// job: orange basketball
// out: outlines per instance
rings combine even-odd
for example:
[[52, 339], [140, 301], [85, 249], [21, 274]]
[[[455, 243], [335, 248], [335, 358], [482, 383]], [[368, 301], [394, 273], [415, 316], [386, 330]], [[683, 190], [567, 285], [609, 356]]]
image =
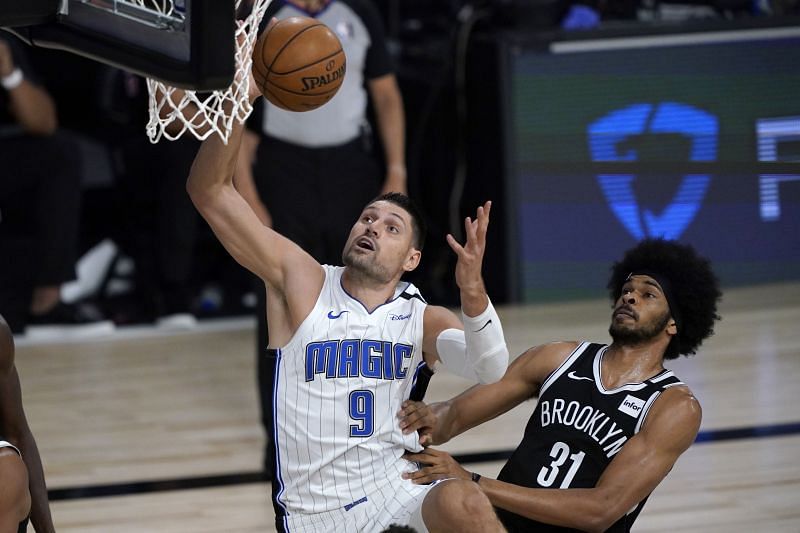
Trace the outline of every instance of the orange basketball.
[[302, 17], [291, 17], [279, 21], [261, 35], [255, 46], [253, 56], [253, 72], [256, 84], [263, 95], [276, 106], [291, 111], [310, 111], [326, 103], [336, 94], [344, 79], [346, 67], [346, 59], [340, 40], [327, 26], [312, 18]]

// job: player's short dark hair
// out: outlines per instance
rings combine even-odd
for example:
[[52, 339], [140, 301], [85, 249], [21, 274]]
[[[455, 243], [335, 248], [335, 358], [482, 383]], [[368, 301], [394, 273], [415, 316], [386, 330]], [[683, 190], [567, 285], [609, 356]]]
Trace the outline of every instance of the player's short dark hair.
[[404, 194], [397, 192], [390, 192], [381, 195], [370, 201], [369, 205], [379, 201], [385, 201], [396, 205], [402, 208], [410, 214], [412, 220], [413, 242], [415, 248], [420, 251], [424, 248], [427, 230], [427, 224], [420, 208], [411, 198]]
[[607, 286], [614, 301], [619, 298], [623, 286], [631, 273], [645, 273], [666, 279], [670, 286], [671, 313], [678, 325], [678, 330], [667, 349], [664, 359], [674, 359], [681, 355], [694, 354], [704, 339], [712, 335], [714, 322], [720, 318], [717, 312], [717, 304], [721, 297], [719, 282], [711, 267], [709, 260], [698, 255], [692, 246], [662, 239], [645, 239], [625, 253], [623, 259], [612, 266], [611, 277]]

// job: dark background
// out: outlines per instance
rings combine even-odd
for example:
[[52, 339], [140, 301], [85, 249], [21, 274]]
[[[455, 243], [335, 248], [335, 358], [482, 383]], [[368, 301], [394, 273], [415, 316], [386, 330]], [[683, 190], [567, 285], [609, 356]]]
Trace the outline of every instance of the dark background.
[[[715, 262], [725, 285], [800, 279], [800, 181], [792, 181], [800, 172], [800, 41], [794, 36], [781, 39], [568, 53], [552, 53], [553, 45], [625, 37], [707, 34], [752, 28], [797, 28], [800, 18], [752, 16], [750, 3], [708, 2], [718, 15], [717, 19], [674, 22], [634, 20], [639, 3], [586, 3], [602, 17], [601, 28], [566, 32], [558, 26], [572, 3], [561, 1], [376, 0], [387, 27], [406, 109], [409, 188], [429, 217], [430, 231], [422, 267], [411, 277], [431, 302], [458, 303], [453, 276], [454, 257], [443, 237], [449, 232], [461, 233], [464, 218], [486, 199], [495, 201], [484, 272], [489, 291], [496, 303], [603, 295], [609, 263], [637, 239], [613, 212], [598, 176], [630, 176], [640, 224], [648, 236], [654, 235], [643, 221], [645, 211], [660, 217], [673, 204], [697, 211], [672, 236], [693, 244]], [[650, 105], [650, 119], [664, 103], [679, 103], [716, 118], [713, 158], [693, 161], [685, 119], [675, 119], [674, 132], [653, 132], [647, 127], [618, 146], [636, 153], [636, 161], [593, 161], [588, 142], [588, 125], [608, 114], [633, 105]], [[64, 52], [34, 48], [35, 60], [51, 65], [50, 72], [70, 72], [70, 76], [43, 76], [58, 104], [61, 125], [91, 137], [109, 136], [108, 108], [96, 97], [104, 66]], [[195, 282], [199, 291], [210, 279], [243, 290], [247, 284], [207, 230], [199, 243]], [[84, 250], [103, 238], [107, 184], [89, 182], [86, 196]], [[757, 120], [795, 117], [799, 127], [779, 140], [778, 161], [759, 161]], [[779, 185], [781, 215], [773, 221], [760, 215], [760, 176], [775, 173], [787, 179]], [[686, 175], [707, 177], [700, 200], [675, 196]]]

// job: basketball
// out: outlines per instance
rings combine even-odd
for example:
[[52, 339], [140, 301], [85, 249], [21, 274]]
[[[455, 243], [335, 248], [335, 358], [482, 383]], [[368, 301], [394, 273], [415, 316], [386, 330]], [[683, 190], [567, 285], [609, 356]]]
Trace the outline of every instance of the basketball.
[[253, 75], [259, 90], [272, 104], [286, 110], [298, 112], [313, 110], [326, 103], [336, 94], [344, 79], [346, 68], [346, 59], [340, 40], [327, 26], [312, 18], [302, 17], [291, 17], [279, 21], [262, 33], [255, 46], [253, 56]]

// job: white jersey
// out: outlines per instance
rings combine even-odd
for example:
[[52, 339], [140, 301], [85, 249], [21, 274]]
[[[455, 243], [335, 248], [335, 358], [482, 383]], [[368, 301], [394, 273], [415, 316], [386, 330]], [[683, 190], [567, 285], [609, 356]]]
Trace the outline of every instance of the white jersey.
[[344, 268], [325, 265], [325, 281], [315, 306], [286, 346], [278, 350], [274, 391], [274, 415], [277, 470], [274, 491], [276, 509], [279, 515], [319, 513], [337, 510], [348, 510], [366, 501], [369, 495], [379, 493], [400, 501], [416, 496], [418, 489], [400, 476], [409, 465], [402, 457], [405, 450], [421, 451], [417, 434], [402, 435], [396, 415], [403, 401], [409, 398], [422, 357], [423, 319], [426, 304], [413, 284], [403, 282], [398, 285], [394, 298], [370, 313], [359, 301], [347, 294], [340, 282]]

